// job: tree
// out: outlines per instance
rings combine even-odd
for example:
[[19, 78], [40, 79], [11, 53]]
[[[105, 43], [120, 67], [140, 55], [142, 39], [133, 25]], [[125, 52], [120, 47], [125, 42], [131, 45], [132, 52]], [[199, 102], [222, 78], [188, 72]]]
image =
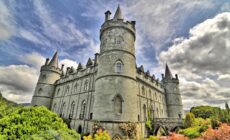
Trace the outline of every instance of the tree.
[[184, 127], [186, 128], [191, 127], [195, 125], [195, 117], [193, 113], [189, 112], [186, 114], [186, 116], [184, 122]]
[[230, 112], [230, 109], [228, 103], [226, 101], [225, 106], [225, 108], [229, 115]]

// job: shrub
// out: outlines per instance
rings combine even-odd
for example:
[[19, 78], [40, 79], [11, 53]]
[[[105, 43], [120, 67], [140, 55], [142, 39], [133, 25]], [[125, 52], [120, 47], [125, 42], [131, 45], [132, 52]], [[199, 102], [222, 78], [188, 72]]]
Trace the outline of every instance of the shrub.
[[82, 138], [85, 140], [110, 140], [111, 139], [107, 131], [102, 131], [104, 130], [100, 129], [94, 134], [94, 137], [91, 136], [93, 135], [85, 136]]
[[230, 126], [226, 124], [221, 124], [219, 128], [217, 129], [213, 129], [211, 128], [207, 129], [207, 131], [202, 135], [204, 136], [200, 137], [206, 140], [229, 140], [230, 138]]
[[56, 138], [72, 140], [80, 139], [80, 135], [78, 134], [73, 130], [68, 129], [67, 125], [64, 123], [62, 119], [57, 116], [58, 115], [48, 110], [47, 108], [43, 107], [23, 107], [15, 109], [12, 114], [11, 112], [10, 114], [5, 116], [1, 119], [0, 120], [0, 138], [3, 137], [7, 137], [9, 140], [14, 139], [58, 139]]
[[184, 122], [184, 127], [186, 128], [191, 127], [195, 125], [195, 118], [194, 114], [189, 112], [188, 114], [187, 112]]
[[160, 139], [155, 136], [149, 136], [151, 137], [147, 138], [147, 140], [158, 140]]

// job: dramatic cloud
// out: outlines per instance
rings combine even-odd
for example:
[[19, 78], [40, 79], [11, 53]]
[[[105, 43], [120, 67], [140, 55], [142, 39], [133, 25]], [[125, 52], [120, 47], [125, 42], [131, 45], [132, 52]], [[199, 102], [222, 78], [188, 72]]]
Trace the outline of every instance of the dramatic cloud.
[[[174, 72], [176, 72], [183, 77], [181, 81], [181, 86], [182, 94], [184, 99], [196, 100], [200, 100], [204, 103], [209, 104], [214, 104], [218, 105], [230, 99], [230, 91], [229, 84], [224, 83], [223, 80], [227, 80], [230, 82], [229, 76], [230, 70], [230, 52], [230, 13], [222, 13], [197, 25], [190, 30], [190, 34], [189, 38], [183, 38], [176, 39], [173, 46], [166, 51], [160, 53], [159, 58], [159, 62], [163, 64], [168, 61]], [[188, 104], [185, 102], [186, 106]]]
[[9, 66], [5, 66], [7, 67], [0, 66], [0, 89], [5, 97], [13, 101], [20, 102], [27, 102], [31, 100], [32, 94], [31, 94], [35, 88], [35, 85], [38, 78], [37, 71], [37, 70], [33, 68], [26, 65], [11, 65]]
[[13, 32], [12, 21], [12, 15], [11, 13], [4, 2], [5, 1], [0, 1], [0, 41], [3, 40], [7, 39], [12, 36]]

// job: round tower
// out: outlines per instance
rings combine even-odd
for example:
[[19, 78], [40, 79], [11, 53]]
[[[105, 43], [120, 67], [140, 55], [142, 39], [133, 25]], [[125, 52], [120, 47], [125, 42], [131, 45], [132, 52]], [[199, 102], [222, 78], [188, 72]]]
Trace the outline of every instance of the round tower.
[[113, 19], [109, 18], [111, 13], [108, 10], [105, 14], [105, 21], [101, 28], [100, 33], [100, 42], [101, 40], [100, 49], [100, 53], [98, 57], [98, 69], [97, 76], [95, 84], [95, 99], [93, 113], [93, 120], [104, 122], [102, 121], [138, 121], [137, 108], [137, 94], [136, 76], [135, 53], [135, 49], [134, 45], [135, 41], [135, 22], [124, 21], [119, 5]]
[[163, 77], [164, 86], [166, 94], [167, 110], [169, 119], [170, 118], [180, 118], [182, 119], [183, 112], [183, 108], [181, 96], [179, 88], [179, 80], [177, 74], [176, 75], [174, 79], [169, 68], [167, 64], [166, 63], [165, 76], [166, 77]]
[[50, 109], [51, 107], [51, 106], [55, 85], [54, 85], [57, 80], [61, 78], [60, 77], [62, 70], [58, 68], [58, 56], [57, 51], [49, 63], [49, 59], [47, 57], [45, 65], [42, 66], [40, 71], [40, 75], [35, 89], [31, 104], [35, 106], [45, 106]]

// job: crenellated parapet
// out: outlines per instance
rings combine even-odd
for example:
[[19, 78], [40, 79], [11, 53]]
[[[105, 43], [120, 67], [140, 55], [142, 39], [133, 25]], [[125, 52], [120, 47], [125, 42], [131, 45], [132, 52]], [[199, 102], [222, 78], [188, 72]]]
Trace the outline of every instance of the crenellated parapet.
[[158, 77], [157, 80], [154, 74], [152, 76], [151, 73], [148, 71], [146, 71], [145, 73], [144, 68], [142, 64], [141, 66], [137, 68], [137, 79], [142, 81], [146, 83], [147, 84], [148, 84], [156, 89], [159, 89], [157, 90], [162, 91], [162, 93], [164, 92], [163, 81], [160, 81]]

